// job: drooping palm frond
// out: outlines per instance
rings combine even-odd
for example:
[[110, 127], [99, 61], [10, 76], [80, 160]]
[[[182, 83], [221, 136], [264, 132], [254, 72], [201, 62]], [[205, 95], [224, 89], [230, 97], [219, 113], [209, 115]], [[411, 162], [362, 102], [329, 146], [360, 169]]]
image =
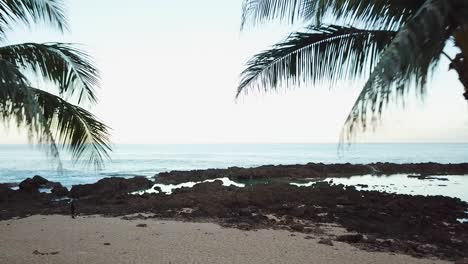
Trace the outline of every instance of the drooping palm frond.
[[27, 25], [33, 24], [31, 23], [45, 22], [55, 27], [61, 31], [66, 30], [68, 27], [65, 15], [64, 0], [0, 0], [0, 38], [3, 38], [6, 30], [11, 29], [14, 24], [21, 21]]
[[14, 122], [19, 126], [24, 126], [28, 129], [31, 142], [36, 142], [48, 148], [52, 156], [60, 162], [59, 155], [59, 150], [56, 144], [58, 142], [70, 151], [75, 160], [86, 159], [97, 168], [101, 167], [103, 163], [103, 158], [107, 157], [110, 150], [108, 127], [98, 120], [94, 115], [82, 108], [69, 103], [57, 96], [44, 91], [31, 87], [28, 81], [16, 67], [8, 61], [2, 59], [0, 62], [0, 117], [4, 123]]
[[[95, 89], [98, 85], [99, 74], [89, 55], [70, 44], [54, 43], [39, 44], [33, 43], [24, 43], [0, 48], [0, 118], [4, 124], [15, 123], [20, 127], [27, 127], [31, 143], [37, 143], [48, 148], [54, 158], [61, 164], [57, 142], [70, 151], [75, 160], [85, 158], [99, 168], [110, 150], [108, 127], [88, 111], [65, 100], [62, 96], [72, 100], [76, 98], [79, 105], [84, 99], [92, 103], [96, 103]], [[0, 41], [4, 36], [5, 32], [19, 22], [29, 25], [40, 22], [48, 23], [63, 32], [68, 27], [65, 15], [63, 0], [0, 0]], [[32, 87], [30, 81], [25, 77], [27, 72], [31, 72], [54, 84], [58, 89], [59, 96]]]
[[341, 79], [358, 78], [372, 70], [378, 60], [378, 56], [393, 39], [397, 32], [385, 30], [366, 30], [350, 27], [332, 25], [328, 26], [310, 27], [308, 32], [298, 32], [291, 35], [284, 41], [274, 46], [270, 49], [254, 56], [247, 64], [247, 68], [241, 73], [241, 80], [236, 97], [242, 93], [254, 88], [267, 90], [304, 83], [315, 84], [325, 80], [333, 82]]
[[37, 143], [47, 146], [46, 150], [55, 158], [60, 168], [61, 166], [60, 154], [52, 133], [44, 118], [39, 106], [32, 91], [28, 89], [24, 89], [29, 83], [26, 77], [12, 64], [8, 61], [0, 59], [0, 118], [3, 122], [3, 124], [8, 125], [9, 121], [13, 121], [19, 127], [23, 126], [27, 128], [30, 142], [33, 142], [35, 138]]
[[59, 97], [38, 89], [30, 88], [35, 95], [36, 99], [46, 121], [52, 129], [56, 129], [57, 136], [57, 140], [71, 152], [75, 160], [86, 159], [97, 168], [101, 167], [104, 158], [109, 158], [108, 153], [111, 149], [110, 145], [108, 127], [96, 118], [93, 114], [78, 106], [69, 103]]
[[59, 89], [60, 95], [71, 96], [77, 94], [78, 98], [77, 103], [81, 103], [83, 99], [87, 99], [90, 103], [96, 103], [97, 99], [95, 94], [95, 90], [99, 81], [99, 73], [88, 54], [78, 49], [74, 46], [70, 44], [54, 43], [39, 44], [35, 43], [26, 43], [22, 44], [0, 47], [0, 56], [21, 68], [27, 70], [31, 70], [40, 76], [53, 82]]
[[315, 21], [318, 25], [327, 15], [336, 20], [344, 20], [346, 24], [356, 25], [357, 22], [361, 27], [371, 28], [375, 27], [382, 28], [393, 28], [409, 18], [421, 7], [425, 0], [324, 0], [245, 0], [243, 6], [241, 29], [248, 23], [257, 24], [266, 21], [274, 19], [286, 20], [292, 23], [300, 19], [308, 21]]
[[392, 95], [397, 95], [399, 99], [404, 99], [403, 95], [412, 87], [416, 87], [419, 94], [424, 94], [426, 82], [428, 77], [437, 64], [446, 42], [451, 35], [450, 26], [450, 13], [454, 11], [450, 1], [440, 0], [428, 0], [414, 16], [397, 34], [387, 49], [383, 52], [379, 61], [356, 101], [346, 121], [342, 136], [343, 139], [352, 139], [356, 128], [366, 129], [369, 124], [379, 119], [383, 109], [389, 102]]

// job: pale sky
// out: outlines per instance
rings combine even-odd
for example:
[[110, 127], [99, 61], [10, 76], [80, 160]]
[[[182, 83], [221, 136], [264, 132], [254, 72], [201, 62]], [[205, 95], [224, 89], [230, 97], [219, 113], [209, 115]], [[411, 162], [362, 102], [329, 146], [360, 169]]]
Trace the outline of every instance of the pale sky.
[[[105, 0], [68, 1], [71, 32], [61, 35], [43, 27], [9, 33], [11, 43], [34, 41], [38, 42], [59, 41], [82, 43], [95, 58], [102, 75], [102, 89], [99, 93], [100, 103], [91, 110], [112, 128], [112, 142], [117, 143], [199, 143], [272, 142], [337, 142], [342, 125], [357, 96], [361, 83], [343, 82], [330, 90], [326, 87], [305, 87], [273, 94], [250, 94], [235, 102], [234, 97], [240, 74], [247, 59], [257, 52], [286, 37], [291, 28], [285, 26], [273, 25], [251, 28], [245, 32], [239, 32], [242, 0], [181, 0], [167, 1], [141, 0], [127, 1]], [[447, 61], [443, 61], [443, 67], [428, 88], [428, 94], [424, 101], [408, 99], [408, 106], [403, 110], [399, 108], [388, 111], [383, 120], [384, 124], [373, 133], [365, 135], [361, 140], [369, 142], [468, 142], [468, 104], [462, 97], [463, 89], [453, 72], [447, 72]], [[26, 143], [26, 136], [11, 128], [8, 134], [0, 127], [0, 143]]]

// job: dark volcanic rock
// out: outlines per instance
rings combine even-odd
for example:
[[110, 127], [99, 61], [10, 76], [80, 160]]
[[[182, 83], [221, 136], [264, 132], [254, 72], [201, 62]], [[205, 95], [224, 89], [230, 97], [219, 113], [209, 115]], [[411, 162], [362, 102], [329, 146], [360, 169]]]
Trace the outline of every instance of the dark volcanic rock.
[[6, 201], [10, 195], [14, 192], [9, 186], [10, 185], [4, 184], [0, 184], [0, 202]]
[[67, 188], [60, 185], [57, 185], [52, 188], [51, 193], [59, 197], [64, 197], [68, 195], [69, 193], [68, 189]]
[[31, 178], [27, 178], [19, 184], [19, 189], [26, 192], [31, 193], [35, 193], [39, 192], [40, 184], [39, 184], [32, 179]]
[[349, 234], [345, 235], [342, 235], [338, 236], [336, 240], [342, 242], [353, 243], [357, 243], [363, 240], [363, 235], [359, 234]]
[[45, 185], [50, 182], [46, 179], [38, 175], [35, 175], [32, 179], [33, 182], [41, 186]]
[[79, 198], [89, 196], [116, 195], [150, 188], [154, 183], [145, 177], [136, 177], [128, 179], [115, 177], [105, 178], [100, 180], [96, 183], [92, 184], [77, 185], [73, 185], [70, 191], [70, 197], [75, 198]]
[[200, 181], [224, 177], [228, 177], [232, 180], [243, 181], [252, 180], [289, 179], [320, 178], [329, 177], [347, 177], [355, 175], [374, 174], [384, 174], [413, 173], [423, 175], [461, 175], [468, 174], [468, 163], [454, 164], [424, 163], [406, 164], [384, 163], [378, 163], [369, 164], [335, 164], [309, 163], [305, 165], [280, 165], [276, 166], [272, 165], [261, 166], [256, 168], [245, 168], [233, 167], [226, 169], [214, 169], [187, 171], [175, 171], [160, 173], [156, 176], [156, 181], [161, 183], [174, 184], [191, 181]]
[[294, 207], [294, 208], [290, 210], [290, 214], [293, 216], [300, 217], [304, 215], [306, 211], [306, 207], [305, 205], [301, 205], [297, 207]]
[[23, 181], [19, 183], [19, 189], [26, 192], [31, 193], [37, 193], [39, 192], [39, 188], [46, 188], [51, 189], [55, 187], [60, 187], [61, 185], [60, 183], [49, 181], [46, 179], [38, 175], [37, 175], [32, 178], [28, 178]]

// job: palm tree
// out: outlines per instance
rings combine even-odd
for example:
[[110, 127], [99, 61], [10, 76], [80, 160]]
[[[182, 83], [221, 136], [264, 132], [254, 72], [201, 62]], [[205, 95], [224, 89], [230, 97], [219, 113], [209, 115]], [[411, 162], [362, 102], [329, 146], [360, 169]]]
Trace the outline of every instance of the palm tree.
[[[111, 149], [108, 136], [108, 127], [100, 121], [92, 114], [80, 106], [84, 104], [91, 105], [97, 102], [95, 90], [98, 86], [99, 74], [89, 55], [71, 44], [59, 43], [25, 43], [0, 47], [0, 117], [6, 126], [12, 123], [21, 128], [27, 127], [30, 142], [44, 147], [60, 163], [59, 153], [61, 149], [69, 150], [76, 161], [84, 159], [97, 167], [101, 166], [104, 158]], [[20, 23], [30, 26], [34, 23], [43, 22], [62, 32], [68, 29], [63, 0], [0, 0], [0, 41], [5, 41], [7, 32]], [[32, 80], [42, 80], [49, 87], [55, 88], [56, 92], [52, 93], [34, 86]]]
[[[438, 65], [442, 56], [450, 60], [450, 68], [456, 71], [465, 90], [464, 96], [468, 101], [468, 63], [465, 59], [468, 54], [468, 1], [464, 0], [244, 0], [242, 29], [249, 23], [254, 25], [274, 19], [295, 23], [299, 21], [306, 24], [305, 30], [293, 33], [283, 41], [256, 55], [248, 61], [246, 69], [242, 73], [236, 97], [253, 89], [268, 91], [281, 88], [306, 84], [313, 85], [326, 81], [333, 85], [338, 80], [368, 78], [348, 117], [343, 128], [342, 139], [350, 140], [357, 128], [364, 130], [370, 125], [375, 125], [387, 105], [394, 100], [404, 100], [408, 92], [413, 89], [420, 95], [424, 95], [428, 80]], [[443, 50], [452, 44], [458, 53], [453, 59]], [[326, 21], [333, 21], [332, 25]]]

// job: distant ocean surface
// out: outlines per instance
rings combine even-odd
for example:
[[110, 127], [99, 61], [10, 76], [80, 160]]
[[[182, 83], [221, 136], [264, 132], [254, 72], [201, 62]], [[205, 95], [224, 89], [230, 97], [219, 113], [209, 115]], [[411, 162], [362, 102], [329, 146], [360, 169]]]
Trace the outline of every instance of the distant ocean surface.
[[193, 144], [188, 145], [116, 145], [111, 156], [113, 160], [105, 162], [105, 168], [100, 171], [80, 166], [74, 166], [68, 157], [62, 157], [64, 171], [58, 172], [56, 164], [41, 151], [26, 145], [0, 145], [0, 182], [18, 182], [28, 177], [39, 175], [53, 181], [58, 181], [68, 187], [74, 184], [92, 183], [104, 177], [117, 176], [123, 177], [144, 176], [153, 176], [160, 172], [175, 170], [185, 170], [215, 168], [225, 168], [233, 166], [250, 167], [271, 164], [304, 164], [310, 162], [337, 163], [356, 163], [389, 162], [400, 163], [423, 162], [456, 163], [468, 162], [468, 144], [357, 144], [339, 149], [337, 144]]

